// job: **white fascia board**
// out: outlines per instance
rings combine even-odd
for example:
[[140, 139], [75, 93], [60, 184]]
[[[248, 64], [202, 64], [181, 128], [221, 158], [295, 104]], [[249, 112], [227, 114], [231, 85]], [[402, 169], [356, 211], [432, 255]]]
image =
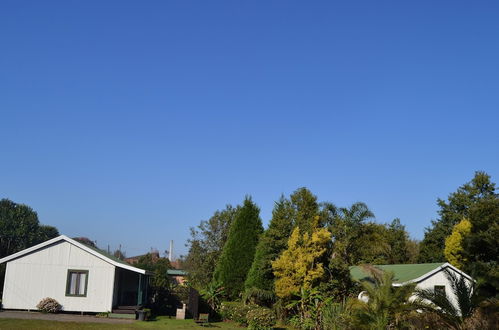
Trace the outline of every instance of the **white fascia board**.
[[61, 240], [62, 239], [62, 235], [41, 243], [31, 247], [23, 250], [0, 259], [0, 264], [15, 259], [24, 255], [42, 248], [49, 245], [57, 242]]
[[18, 252], [0, 259], [0, 264], [17, 258], [29, 253], [40, 249], [57, 242], [63, 240], [82, 249], [87, 252], [117, 267], [129, 270], [138, 273], [146, 275], [151, 275], [151, 272], [138, 268], [128, 265], [117, 262], [94, 250], [64, 235], [61, 235], [57, 237], [41, 243], [34, 246]]

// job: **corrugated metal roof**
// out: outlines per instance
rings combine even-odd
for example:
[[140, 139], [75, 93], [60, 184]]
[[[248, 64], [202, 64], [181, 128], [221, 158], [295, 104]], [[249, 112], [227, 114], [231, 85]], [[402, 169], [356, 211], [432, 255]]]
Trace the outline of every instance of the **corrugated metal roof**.
[[[415, 280], [424, 275], [428, 273], [445, 264], [446, 263], [427, 263], [423, 264], [405, 264], [383, 265], [372, 265], [375, 267], [384, 271], [388, 271], [394, 273], [394, 279], [396, 283], [401, 283]], [[350, 266], [350, 272], [352, 279], [357, 280], [369, 279], [369, 274], [364, 270], [362, 266]]]
[[175, 269], [169, 269], [168, 271], [167, 269], [167, 274], [171, 276], [186, 276], [187, 274], [187, 272], [183, 270]]

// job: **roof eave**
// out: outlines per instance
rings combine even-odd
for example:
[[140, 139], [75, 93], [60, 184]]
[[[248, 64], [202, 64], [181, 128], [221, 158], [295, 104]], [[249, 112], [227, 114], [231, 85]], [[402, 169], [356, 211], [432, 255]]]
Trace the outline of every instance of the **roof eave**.
[[59, 236], [54, 238], [36, 245], [0, 259], [0, 264], [17, 258], [22, 256], [26, 254], [40, 249], [46, 246], [50, 245], [59, 241], [63, 240], [78, 247], [95, 256], [117, 267], [128, 270], [138, 273], [146, 275], [152, 275], [148, 271], [128, 265], [119, 263], [92, 249], [64, 235]]

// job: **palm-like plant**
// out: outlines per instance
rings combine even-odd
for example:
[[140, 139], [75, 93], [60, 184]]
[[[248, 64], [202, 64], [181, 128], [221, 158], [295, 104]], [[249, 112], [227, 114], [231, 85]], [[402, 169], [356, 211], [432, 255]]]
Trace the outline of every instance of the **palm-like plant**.
[[414, 305], [408, 300], [414, 291], [415, 285], [411, 284], [393, 287], [394, 277], [393, 273], [383, 271], [371, 266], [365, 266], [365, 270], [370, 274], [370, 280], [361, 281], [360, 283], [368, 298], [367, 302], [360, 301], [354, 306], [353, 315], [357, 328], [376, 329], [386, 329], [392, 327], [401, 327], [404, 317], [409, 311], [414, 310]]
[[254, 304], [262, 306], [266, 306], [270, 307], [275, 300], [276, 300], [276, 296], [274, 292], [270, 290], [266, 290], [257, 288], [253, 286], [252, 288], [246, 289], [243, 294], [242, 299], [245, 304]]
[[224, 288], [220, 283], [216, 282], [211, 282], [207, 287], [207, 288], [201, 291], [201, 295], [206, 301], [209, 305], [213, 311], [218, 311], [219, 309], [222, 298], [225, 296], [225, 292]]
[[416, 302], [420, 308], [426, 311], [434, 313], [440, 317], [450, 328], [457, 329], [464, 329], [465, 320], [473, 315], [473, 313], [478, 306], [478, 302], [475, 295], [475, 286], [474, 282], [469, 282], [462, 276], [458, 276], [446, 268], [445, 275], [449, 282], [453, 296], [455, 297], [455, 304], [450, 295], [444, 292], [436, 291], [432, 289], [419, 289], [415, 291], [417, 297]]

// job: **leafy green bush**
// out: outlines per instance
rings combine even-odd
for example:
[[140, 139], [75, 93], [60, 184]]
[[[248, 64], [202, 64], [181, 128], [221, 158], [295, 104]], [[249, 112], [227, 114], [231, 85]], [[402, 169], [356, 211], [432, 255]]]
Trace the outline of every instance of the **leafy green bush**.
[[48, 297], [43, 299], [38, 303], [36, 307], [41, 311], [45, 313], [56, 313], [62, 310], [62, 306], [54, 299]]
[[244, 308], [247, 306], [240, 302], [222, 302], [220, 310], [221, 317], [225, 320], [229, 320], [234, 321], [240, 324], [246, 324], [246, 316], [247, 310]]
[[224, 320], [230, 320], [235, 322], [242, 326], [249, 326], [249, 329], [256, 330], [261, 330], [272, 329], [272, 327], [276, 322], [276, 315], [271, 309], [251, 304], [245, 304], [241, 302], [222, 302], [220, 310], [221, 315]]
[[249, 310], [246, 315], [248, 325], [248, 329], [255, 330], [268, 330], [273, 328], [273, 326], [276, 322], [276, 315], [271, 309], [263, 307], [258, 307]]
[[249, 311], [260, 308], [259, 306], [253, 305], [247, 305], [241, 302], [224, 302], [221, 304], [220, 313], [224, 320], [230, 320], [235, 322], [242, 326], [247, 326], [248, 322], [247, 315]]

